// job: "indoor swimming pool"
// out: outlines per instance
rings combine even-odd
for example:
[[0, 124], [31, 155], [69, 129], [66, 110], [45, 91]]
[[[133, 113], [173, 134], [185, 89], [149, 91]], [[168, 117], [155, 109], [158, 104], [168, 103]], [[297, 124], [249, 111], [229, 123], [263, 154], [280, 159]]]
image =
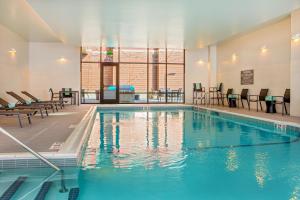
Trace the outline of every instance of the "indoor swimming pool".
[[80, 189], [80, 199], [96, 199], [100, 197], [104, 199], [295, 199], [299, 198], [300, 186], [300, 156], [299, 130], [289, 126], [221, 113], [203, 110], [198, 111], [191, 108], [173, 108], [127, 109], [115, 110], [98, 110], [93, 129], [87, 147], [83, 162], [83, 166], [79, 173], [78, 182]]
[[[98, 108], [93, 126], [83, 155], [81, 167], [65, 169], [65, 184], [67, 188], [80, 188], [78, 199], [82, 200], [151, 199], [298, 199], [300, 195], [300, 156], [299, 129], [291, 126], [207, 110], [196, 110], [191, 107], [183, 107], [127, 108]], [[0, 188], [1, 194], [5, 189], [6, 185], [19, 176], [27, 176], [27, 181], [12, 199], [33, 199], [38, 190], [34, 190], [46, 176], [51, 176], [52, 170], [48, 169], [20, 169], [18, 170], [8, 170], [0, 174], [1, 184]], [[60, 193], [61, 181], [59, 174], [49, 178], [53, 183], [45, 199], [68, 199], [68, 193]]]

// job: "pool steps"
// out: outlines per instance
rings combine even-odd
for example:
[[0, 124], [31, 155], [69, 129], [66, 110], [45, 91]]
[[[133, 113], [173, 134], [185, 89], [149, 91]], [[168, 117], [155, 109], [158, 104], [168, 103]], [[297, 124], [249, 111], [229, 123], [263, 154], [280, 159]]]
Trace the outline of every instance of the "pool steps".
[[19, 188], [25, 181], [28, 178], [24, 176], [19, 176], [21, 177], [17, 177], [19, 178], [13, 182], [2, 195], [0, 198], [0, 200], [10, 200]]
[[35, 198], [35, 200], [44, 200], [49, 190], [53, 183], [54, 182], [48, 181], [46, 182], [44, 182], [37, 195]]
[[76, 200], [78, 198], [79, 194], [79, 188], [72, 188], [69, 193], [69, 195], [68, 200]]
[[[23, 184], [25, 188], [26, 182], [26, 180], [29, 178], [26, 176], [20, 176], [12, 183], [11, 183], [5, 191], [0, 198], [0, 200], [9, 200], [17, 198], [15, 194], [19, 192], [22, 188], [22, 186]], [[40, 200], [44, 200], [54, 184], [52, 181], [47, 181], [43, 183], [35, 197], [36, 198], [32, 198], [35, 196], [29, 199]], [[73, 188], [71, 188], [68, 194], [68, 199], [71, 200], [77, 200], [77, 199], [79, 195], [79, 188], [77, 187]], [[52, 193], [54, 192], [53, 190]]]

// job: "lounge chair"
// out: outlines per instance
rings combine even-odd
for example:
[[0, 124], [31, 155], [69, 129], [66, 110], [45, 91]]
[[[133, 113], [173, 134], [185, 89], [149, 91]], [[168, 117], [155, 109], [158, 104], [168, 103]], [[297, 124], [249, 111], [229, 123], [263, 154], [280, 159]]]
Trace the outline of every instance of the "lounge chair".
[[228, 88], [226, 94], [222, 93], [221, 93], [220, 97], [222, 102], [223, 107], [225, 104], [225, 100], [226, 98], [228, 105], [229, 103], [228, 104], [229, 100], [228, 98], [230, 94], [231, 96], [233, 93], [233, 88]]
[[5, 92], [14, 98], [18, 101], [16, 105], [18, 106], [16, 107], [20, 107], [21, 106], [33, 109], [39, 109], [41, 112], [41, 115], [43, 119], [43, 114], [42, 114], [43, 112], [42, 111], [45, 111], [47, 117], [48, 115], [48, 111], [49, 107], [53, 109], [53, 106], [49, 105], [50, 104], [34, 103], [28, 102], [20, 96], [15, 93], [11, 91], [12, 92]]
[[58, 112], [58, 106], [60, 106], [62, 110], [63, 106], [62, 105], [62, 101], [56, 101], [52, 100], [46, 101], [42, 101], [37, 98], [31, 94], [26, 91], [21, 91], [21, 93], [25, 95], [30, 98], [30, 99], [36, 103], [40, 103], [47, 104], [55, 106], [55, 107]]
[[33, 116], [34, 111], [30, 110], [8, 110], [0, 109], [0, 115], [3, 116], [17, 116], [19, 124], [21, 128], [23, 127], [21, 119], [22, 114], [23, 115], [25, 115], [28, 120], [29, 124], [32, 124], [31, 119], [32, 114]]
[[38, 112], [40, 112], [42, 118], [44, 118], [43, 113], [43, 111], [41, 107], [24, 106], [20, 105], [10, 106], [9, 102], [8, 102], [5, 100], [1, 98], [0, 99], [0, 106], [1, 104], [0, 110], [3, 111], [14, 111], [18, 110], [23, 111], [28, 111], [32, 112], [32, 115], [34, 115]]
[[[275, 103], [276, 104], [281, 104], [282, 106], [282, 115], [284, 115], [284, 110], [286, 115], [287, 114], [288, 116], [288, 113], [286, 105], [287, 103], [290, 104], [290, 89], [286, 89], [284, 95], [285, 96], [274, 96], [276, 100]], [[280, 99], [278, 102], [277, 99], [280, 98]]]
[[[261, 110], [263, 110], [261, 102], [263, 101], [264, 102], [266, 97], [268, 94], [269, 89], [262, 89], [261, 88], [260, 93], [259, 95], [249, 95], [249, 101], [252, 102], [256, 102], [256, 107], [257, 109], [256, 109], [258, 113], [258, 104], [259, 102]], [[250, 107], [249, 105], [249, 109], [250, 111]]]

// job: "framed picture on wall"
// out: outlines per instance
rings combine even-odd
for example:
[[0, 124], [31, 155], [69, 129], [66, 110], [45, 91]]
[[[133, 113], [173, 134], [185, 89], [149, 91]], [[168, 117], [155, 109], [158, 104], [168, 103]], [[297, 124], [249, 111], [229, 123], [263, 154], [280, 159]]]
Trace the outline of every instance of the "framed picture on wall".
[[245, 70], [241, 71], [241, 85], [250, 85], [254, 84], [254, 70]]

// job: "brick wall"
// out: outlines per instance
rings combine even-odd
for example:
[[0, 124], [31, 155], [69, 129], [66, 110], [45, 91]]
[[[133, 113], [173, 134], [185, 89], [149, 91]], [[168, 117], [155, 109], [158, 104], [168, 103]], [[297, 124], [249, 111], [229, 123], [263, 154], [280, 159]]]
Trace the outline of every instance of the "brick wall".
[[[166, 73], [167, 73], [168, 85], [167, 88], [173, 89], [173, 90], [181, 88], [183, 89], [184, 73], [184, 65], [176, 65], [168, 64], [168, 68], [167, 72], [166, 71], [166, 64], [149, 64], [149, 91], [164, 89], [166, 85]], [[120, 85], [130, 85], [134, 86], [136, 92], [147, 92], [147, 64], [124, 64], [120, 63], [120, 70], [119, 68], [120, 75]], [[93, 91], [100, 89], [100, 63], [82, 63], [82, 89]], [[120, 56], [120, 60], [123, 62], [147, 62], [147, 52], [139, 50], [128, 50], [122, 51], [121, 49]], [[165, 62], [165, 50], [161, 49], [151, 49], [149, 52], [149, 62]], [[168, 50], [168, 62], [177, 63], [183, 63], [183, 50]], [[113, 71], [112, 68], [105, 68], [106, 71], [104, 79], [104, 85], [112, 85], [116, 82], [112, 78]], [[88, 54], [85, 60], [93, 59]], [[116, 51], [114, 51], [114, 54], [119, 53]], [[115, 61], [116, 55], [114, 55], [114, 59]]]

